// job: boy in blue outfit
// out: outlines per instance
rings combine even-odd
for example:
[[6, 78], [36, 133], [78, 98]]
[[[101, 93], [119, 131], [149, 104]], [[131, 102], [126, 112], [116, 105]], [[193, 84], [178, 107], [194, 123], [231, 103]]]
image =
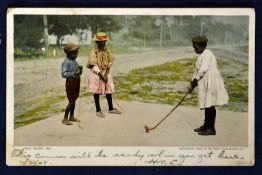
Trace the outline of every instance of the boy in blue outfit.
[[[77, 122], [81, 121], [74, 117], [75, 103], [79, 95], [80, 87], [80, 77], [82, 73], [82, 66], [78, 64], [76, 60], [78, 53], [79, 46], [76, 45], [72, 43], [70, 43], [66, 45], [65, 44], [64, 51], [68, 57], [63, 61], [61, 69], [61, 74], [63, 78], [66, 78], [66, 82], [65, 84], [67, 96], [69, 102], [65, 110], [64, 119], [62, 120], [62, 124], [68, 125], [72, 125], [73, 123], [71, 122]], [[70, 113], [69, 120], [68, 118], [69, 112]]]

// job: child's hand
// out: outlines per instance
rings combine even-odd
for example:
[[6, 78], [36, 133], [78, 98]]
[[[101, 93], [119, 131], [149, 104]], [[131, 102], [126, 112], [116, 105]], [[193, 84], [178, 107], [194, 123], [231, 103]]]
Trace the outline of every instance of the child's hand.
[[198, 83], [197, 79], [193, 79], [195, 80], [191, 81], [189, 86], [188, 87], [188, 93], [192, 93], [192, 92], [194, 89], [198, 84]]
[[192, 82], [191, 80], [191, 85], [193, 89], [198, 85], [198, 80], [194, 78]]

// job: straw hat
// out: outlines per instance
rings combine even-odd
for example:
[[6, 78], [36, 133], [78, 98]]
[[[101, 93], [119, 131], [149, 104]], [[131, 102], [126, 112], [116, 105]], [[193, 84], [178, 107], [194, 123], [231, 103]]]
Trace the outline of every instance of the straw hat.
[[75, 43], [68, 43], [70, 44], [66, 44], [64, 47], [64, 52], [67, 53], [74, 51], [80, 48], [79, 46], [74, 44]]
[[95, 39], [93, 40], [98, 41], [107, 41], [108, 39], [108, 35], [107, 37], [106, 33], [102, 32], [98, 32], [95, 36]]

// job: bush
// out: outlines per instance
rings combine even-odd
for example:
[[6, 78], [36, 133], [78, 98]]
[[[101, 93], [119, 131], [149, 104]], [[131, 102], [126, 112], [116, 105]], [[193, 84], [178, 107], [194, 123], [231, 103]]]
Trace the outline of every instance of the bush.
[[26, 49], [19, 48], [15, 48], [14, 54], [14, 58], [17, 59], [35, 58], [39, 58], [39, 57], [43, 56], [43, 54], [40, 50], [25, 48]]

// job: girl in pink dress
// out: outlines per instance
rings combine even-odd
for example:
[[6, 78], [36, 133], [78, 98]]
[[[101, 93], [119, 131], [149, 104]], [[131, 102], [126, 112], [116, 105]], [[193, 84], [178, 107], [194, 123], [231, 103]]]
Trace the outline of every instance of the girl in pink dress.
[[88, 91], [94, 94], [94, 97], [96, 109], [96, 115], [99, 117], [105, 117], [105, 116], [100, 107], [100, 103], [99, 96], [102, 94], [106, 94], [106, 98], [108, 103], [109, 111], [109, 113], [117, 114], [121, 114], [121, 111], [120, 111], [113, 107], [112, 98], [112, 94], [114, 91], [114, 84], [112, 75], [111, 71], [111, 67], [113, 64], [114, 58], [110, 50], [105, 47], [108, 38], [106, 34], [102, 32], [100, 32], [96, 34], [95, 41], [97, 45], [98, 46], [91, 50], [89, 58], [87, 63], [87, 67], [91, 69], [87, 87]]

